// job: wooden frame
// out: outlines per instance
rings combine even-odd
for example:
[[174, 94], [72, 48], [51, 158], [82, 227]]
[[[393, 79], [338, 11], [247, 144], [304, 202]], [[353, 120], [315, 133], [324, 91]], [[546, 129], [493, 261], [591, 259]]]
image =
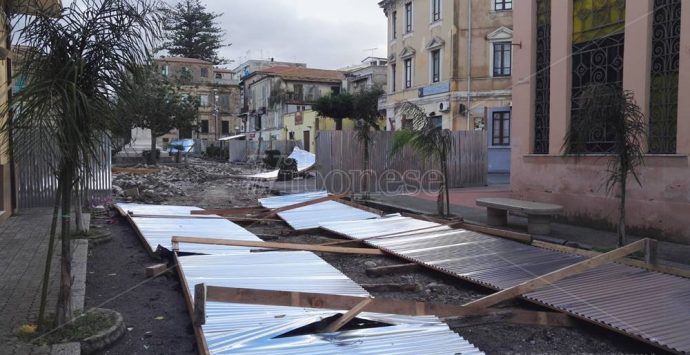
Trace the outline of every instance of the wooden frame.
[[542, 288], [567, 277], [578, 274], [629, 255], [636, 252], [644, 250], [647, 243], [647, 239], [643, 239], [606, 253], [598, 255], [588, 259], [562, 268], [521, 283], [498, 292], [465, 304], [466, 307], [486, 308], [529, 292]]
[[[206, 298], [200, 297], [194, 307], [205, 308], [205, 302], [223, 302], [245, 304], [280, 306], [327, 309], [336, 311], [351, 310], [335, 321], [341, 327], [361, 312], [370, 312], [413, 316], [426, 315], [434, 315], [441, 318], [446, 318], [490, 316], [499, 314], [503, 315], [502, 321], [524, 324], [538, 324], [543, 325], [566, 326], [571, 325], [571, 319], [568, 315], [557, 312], [546, 312], [515, 310], [498, 310], [480, 309], [462, 306], [376, 298], [300, 292], [210, 286], [198, 283], [195, 287], [195, 294], [205, 294]], [[204, 324], [206, 318], [194, 319], [195, 324]], [[202, 309], [192, 313], [204, 316], [206, 311]], [[337, 322], [342, 319], [344, 322]]]
[[187, 243], [211, 245], [237, 246], [248, 247], [254, 247], [284, 250], [293, 250], [319, 252], [341, 253], [346, 254], [380, 255], [384, 255], [383, 251], [378, 249], [366, 248], [352, 248], [342, 247], [324, 246], [309, 244], [296, 244], [290, 243], [268, 242], [217, 239], [209, 238], [185, 237], [173, 236], [172, 241], [173, 251], [179, 251], [179, 243]]

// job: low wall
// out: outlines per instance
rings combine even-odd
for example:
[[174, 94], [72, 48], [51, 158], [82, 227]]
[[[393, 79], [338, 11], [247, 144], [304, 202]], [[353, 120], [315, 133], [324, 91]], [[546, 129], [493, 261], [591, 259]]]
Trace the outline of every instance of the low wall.
[[[516, 198], [555, 203], [565, 206], [565, 218], [571, 221], [586, 223], [599, 227], [615, 228], [618, 217], [618, 191], [606, 192], [606, 180], [609, 158], [605, 156], [588, 156], [577, 159], [570, 157], [529, 155], [514, 159], [512, 166], [511, 179], [512, 190]], [[690, 163], [686, 155], [650, 156], [645, 157], [645, 164], [639, 170], [640, 185], [630, 176], [627, 190], [626, 217], [628, 231], [633, 234], [687, 244], [690, 244]]]

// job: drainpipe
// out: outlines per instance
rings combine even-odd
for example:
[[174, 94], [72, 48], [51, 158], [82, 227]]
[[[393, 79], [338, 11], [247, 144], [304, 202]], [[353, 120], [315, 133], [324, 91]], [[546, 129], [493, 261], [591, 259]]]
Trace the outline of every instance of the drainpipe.
[[470, 118], [471, 96], [470, 98], [471, 90], [471, 80], [472, 58], [471, 50], [472, 44], [472, 0], [468, 0], [468, 19], [467, 42], [467, 97], [466, 120], [466, 130], [469, 131], [470, 127]]

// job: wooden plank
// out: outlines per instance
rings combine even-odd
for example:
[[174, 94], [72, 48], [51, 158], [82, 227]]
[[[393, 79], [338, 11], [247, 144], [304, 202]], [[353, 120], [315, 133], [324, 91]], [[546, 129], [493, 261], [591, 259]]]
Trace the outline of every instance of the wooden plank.
[[501, 302], [517, 297], [525, 293], [533, 291], [549, 285], [557, 281], [576, 274], [580, 273], [621, 258], [633, 253], [644, 249], [646, 238], [606, 253], [602, 254], [572, 265], [562, 268], [495, 293], [471, 302], [465, 304], [466, 307], [485, 308], [490, 307]]
[[164, 273], [168, 270], [167, 264], [163, 263], [159, 263], [161, 264], [156, 264], [145, 268], [145, 276], [148, 278], [152, 278], [160, 275]]
[[291, 205], [271, 210], [271, 211], [263, 217], [270, 217], [282, 212], [295, 209], [312, 205], [328, 201], [338, 200], [348, 196], [347, 194], [339, 194], [335, 195], [331, 195], [319, 198], [312, 200], [306, 201]]
[[363, 309], [373, 301], [373, 297], [367, 297], [333, 322], [324, 328], [320, 333], [327, 333], [336, 332], [353, 319], [360, 313], [364, 310]]
[[[178, 274], [183, 292], [184, 297], [190, 319], [193, 321], [195, 316], [194, 306], [192, 302], [187, 281], [183, 270], [180, 266], [178, 269]], [[192, 328], [193, 328], [196, 340], [198, 352], [201, 355], [209, 355], [208, 346], [207, 342], [202, 329], [200, 325], [196, 325], [192, 322]], [[176, 252], [173, 255], [175, 265], [179, 265], [178, 256]]]
[[206, 296], [207, 292], [205, 284], [197, 284], [195, 286], [194, 307], [193, 318], [192, 320], [195, 325], [199, 326], [205, 324], [206, 320], [205, 308], [206, 302]]
[[238, 246], [247, 247], [254, 247], [287, 250], [294, 250], [318, 252], [338, 253], [349, 254], [378, 255], [385, 255], [380, 249], [362, 248], [351, 248], [343, 247], [323, 246], [308, 244], [300, 244], [273, 242], [265, 242], [206, 238], [173, 236], [172, 238], [173, 250], [178, 250], [179, 243], [188, 243], [212, 245]]
[[[626, 258], [622, 258], [613, 262], [645, 269], [651, 271], [663, 273], [681, 277], [690, 278], [690, 270], [659, 264], [658, 263], [654, 265], [641, 260]], [[538, 240], [534, 240], [531, 245], [546, 249], [590, 257], [602, 254], [599, 252], [555, 244]]]

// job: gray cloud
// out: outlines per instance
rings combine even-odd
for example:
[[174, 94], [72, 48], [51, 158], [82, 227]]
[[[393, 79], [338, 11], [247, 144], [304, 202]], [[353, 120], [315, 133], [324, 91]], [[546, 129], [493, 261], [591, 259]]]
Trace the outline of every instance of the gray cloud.
[[[206, 5], [208, 10], [224, 14], [219, 18], [220, 26], [227, 32], [227, 41], [233, 45], [221, 50], [221, 55], [236, 62], [227, 65], [231, 67], [246, 59], [276, 58], [274, 60], [305, 62], [309, 67], [331, 69], [359, 63], [363, 58], [372, 54], [367, 48], [378, 48], [373, 55], [386, 56], [386, 19], [376, 0], [208, 0], [202, 0]], [[170, 4], [175, 0], [168, 0]]]

